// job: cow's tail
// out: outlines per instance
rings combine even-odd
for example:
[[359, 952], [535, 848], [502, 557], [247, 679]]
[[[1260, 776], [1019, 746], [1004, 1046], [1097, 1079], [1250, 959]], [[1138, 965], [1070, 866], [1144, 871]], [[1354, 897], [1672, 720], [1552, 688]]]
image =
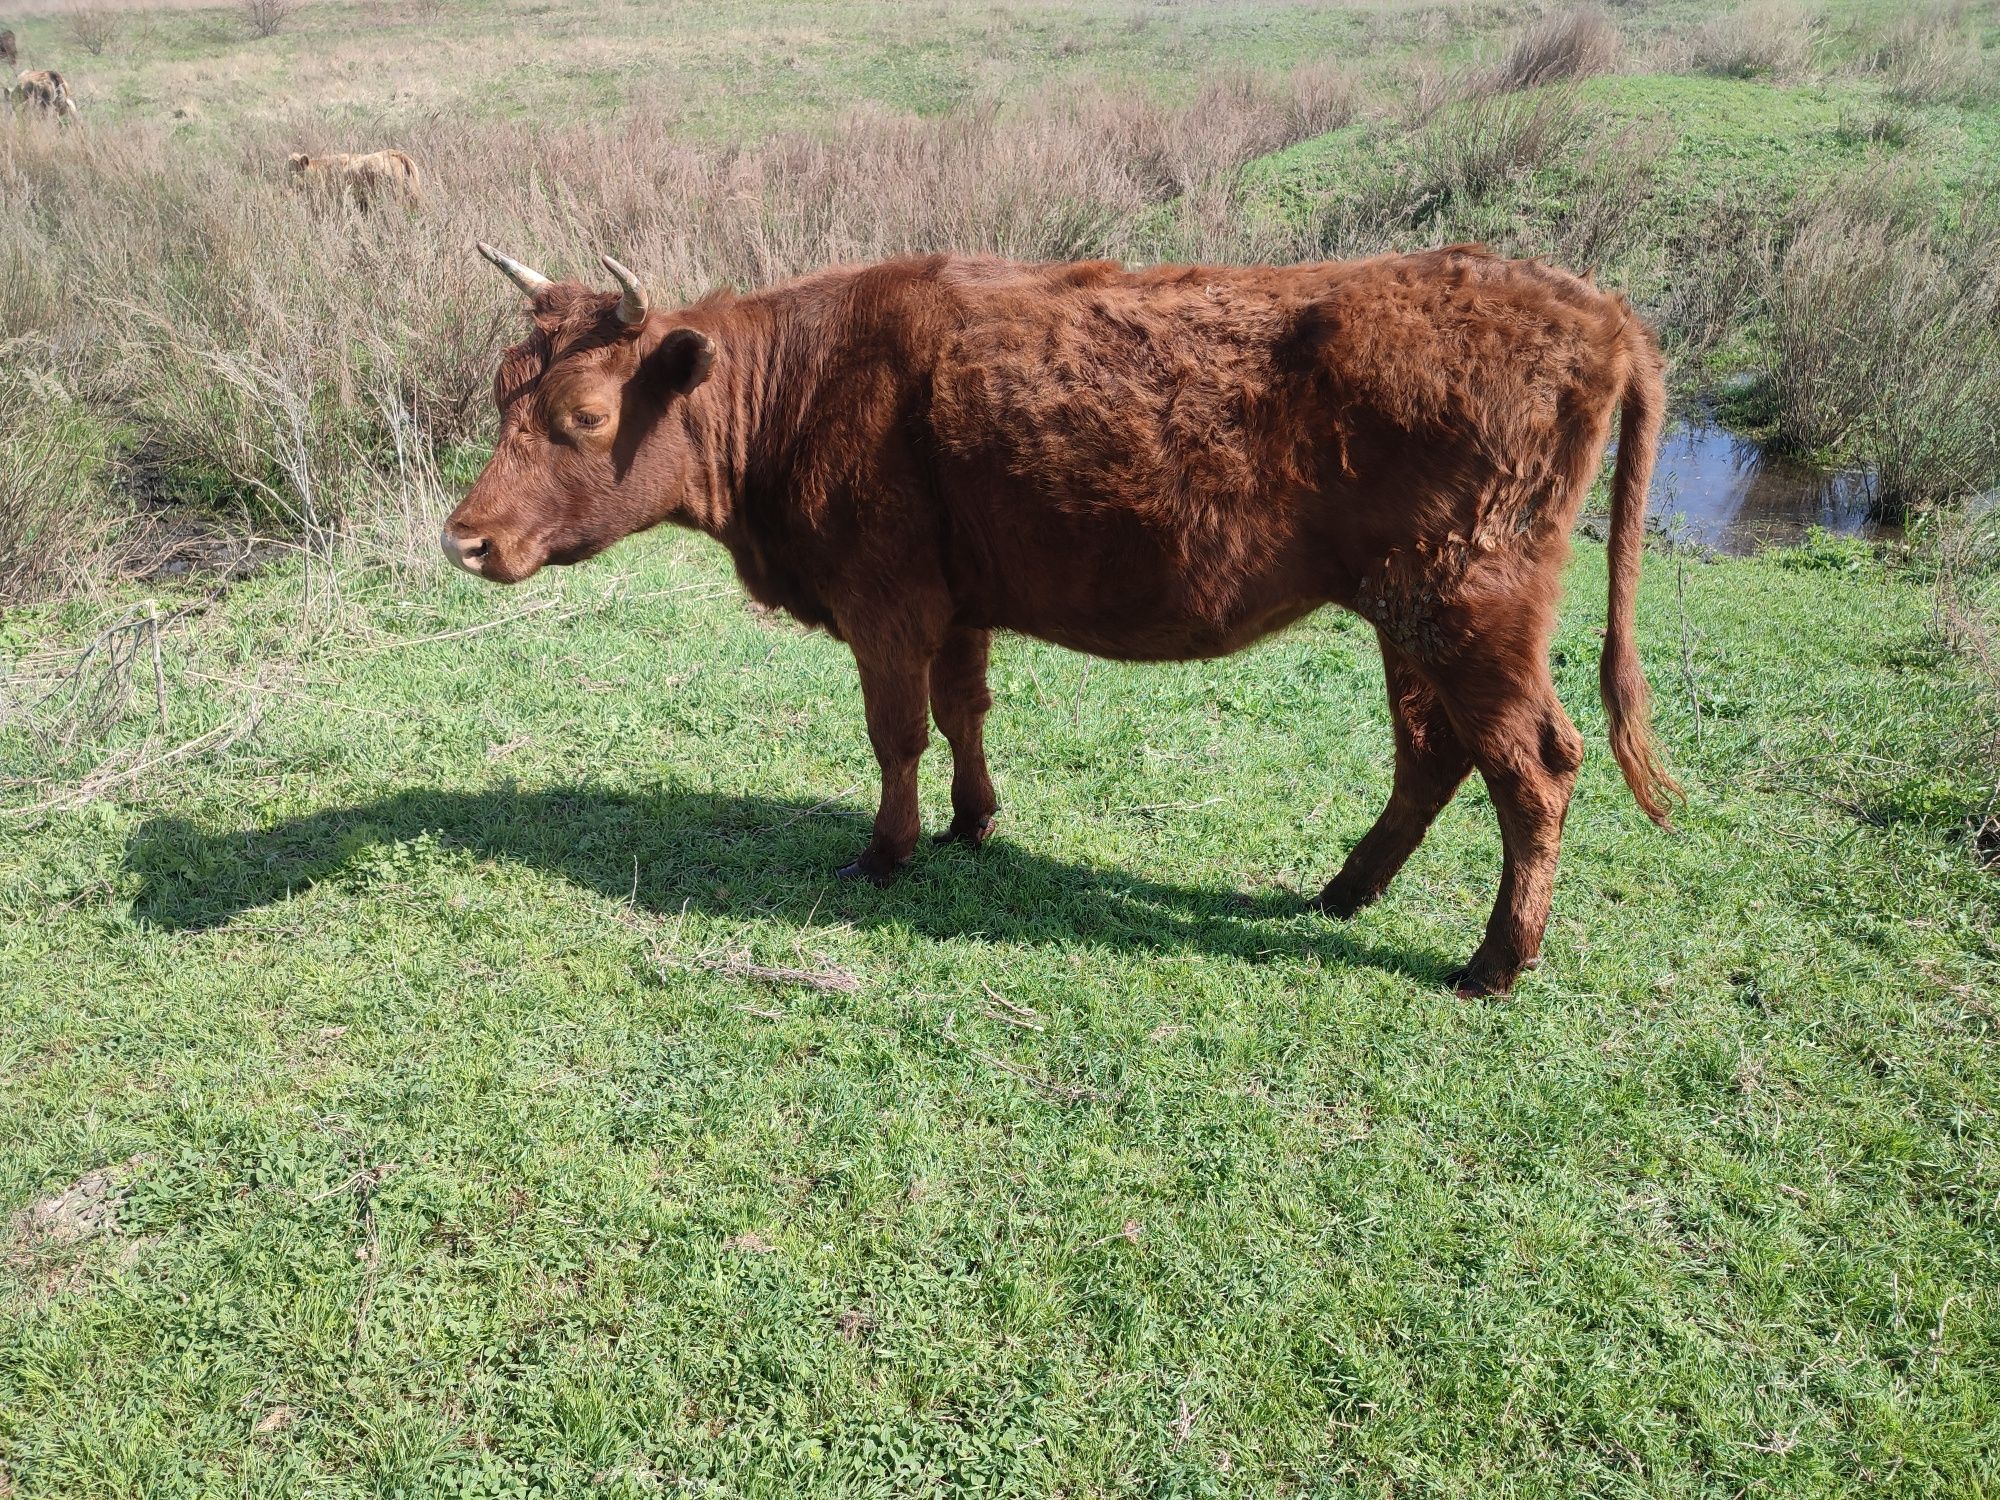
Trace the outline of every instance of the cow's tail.
[[421, 171], [414, 159], [405, 152], [398, 149], [392, 149], [388, 154], [400, 164], [403, 176], [405, 201], [413, 208], [421, 208], [423, 204], [423, 184]]
[[1647, 498], [1664, 417], [1665, 391], [1661, 357], [1650, 335], [1636, 316], [1628, 316], [1624, 334], [1628, 370], [1621, 400], [1622, 410], [1611, 495], [1608, 614], [1600, 667], [1600, 685], [1613, 753], [1638, 806], [1658, 825], [1671, 828], [1668, 806], [1682, 791], [1660, 762], [1650, 726], [1650, 688], [1639, 660], [1634, 637], [1636, 590], [1641, 566]]

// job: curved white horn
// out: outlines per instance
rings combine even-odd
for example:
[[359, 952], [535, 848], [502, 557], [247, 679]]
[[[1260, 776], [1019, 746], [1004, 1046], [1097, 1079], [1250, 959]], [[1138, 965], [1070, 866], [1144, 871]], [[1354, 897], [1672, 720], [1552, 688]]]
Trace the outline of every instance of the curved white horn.
[[477, 242], [477, 248], [480, 254], [498, 268], [525, 293], [532, 297], [539, 291], [552, 285], [551, 280], [532, 268], [504, 254], [485, 242]]
[[617, 311], [620, 321], [628, 326], [643, 322], [648, 312], [649, 300], [645, 289], [633, 272], [612, 257], [603, 255], [600, 261], [622, 287], [623, 295]]

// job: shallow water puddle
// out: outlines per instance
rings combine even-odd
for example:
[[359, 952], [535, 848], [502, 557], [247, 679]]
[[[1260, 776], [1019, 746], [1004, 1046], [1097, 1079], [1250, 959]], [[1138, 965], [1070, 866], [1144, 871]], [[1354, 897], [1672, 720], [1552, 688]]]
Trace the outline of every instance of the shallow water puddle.
[[1653, 481], [1649, 513], [1655, 524], [1728, 555], [1747, 555], [1767, 546], [1798, 543], [1812, 526], [1871, 538], [1895, 535], [1897, 529], [1868, 518], [1869, 476], [1862, 472], [1827, 473], [1767, 456], [1755, 444], [1711, 423], [1673, 423], [1664, 435]]

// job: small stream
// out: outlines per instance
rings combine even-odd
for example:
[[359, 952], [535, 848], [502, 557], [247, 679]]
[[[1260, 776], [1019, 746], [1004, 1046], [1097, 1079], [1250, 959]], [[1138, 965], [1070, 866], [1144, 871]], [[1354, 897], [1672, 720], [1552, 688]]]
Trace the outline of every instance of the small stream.
[[1869, 476], [1865, 471], [1832, 473], [1796, 465], [1764, 454], [1757, 445], [1709, 422], [1674, 422], [1664, 435], [1652, 484], [1649, 514], [1655, 524], [1728, 555], [1747, 555], [1768, 546], [1796, 544], [1815, 525], [1833, 532], [1872, 538], [1895, 536], [1899, 529], [1868, 518]]

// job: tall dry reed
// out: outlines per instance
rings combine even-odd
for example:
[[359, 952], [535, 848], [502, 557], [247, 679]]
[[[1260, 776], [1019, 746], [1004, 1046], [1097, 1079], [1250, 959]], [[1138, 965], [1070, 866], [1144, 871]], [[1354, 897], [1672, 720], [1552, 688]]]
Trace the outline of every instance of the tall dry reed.
[[[1285, 253], [1276, 228], [1244, 210], [1238, 177], [1243, 162], [1348, 120], [1356, 92], [1339, 70], [1319, 65], [1287, 75], [1215, 74], [1181, 105], [1103, 88], [966, 107], [937, 120], [862, 110], [825, 135], [796, 134], [741, 148], [689, 141], [667, 108], [635, 108], [614, 119], [561, 125], [424, 123], [398, 139], [425, 167], [425, 211], [331, 212], [292, 191], [283, 165], [290, 150], [328, 145], [311, 119], [240, 127], [220, 142], [143, 124], [82, 133], [32, 129], [0, 134], [0, 335], [26, 370], [121, 439], [166, 494], [323, 547], [354, 538], [428, 538], [441, 504], [440, 457], [485, 435], [492, 356], [517, 329], [518, 310], [470, 246], [488, 238], [555, 275], [592, 276], [603, 251], [641, 268], [663, 299], [690, 299], [715, 285], [759, 286], [832, 262], [952, 248], [1021, 257], [1258, 258]], [[0, 564], [16, 595], [64, 571]], [[38, 522], [36, 547], [66, 546]]]

